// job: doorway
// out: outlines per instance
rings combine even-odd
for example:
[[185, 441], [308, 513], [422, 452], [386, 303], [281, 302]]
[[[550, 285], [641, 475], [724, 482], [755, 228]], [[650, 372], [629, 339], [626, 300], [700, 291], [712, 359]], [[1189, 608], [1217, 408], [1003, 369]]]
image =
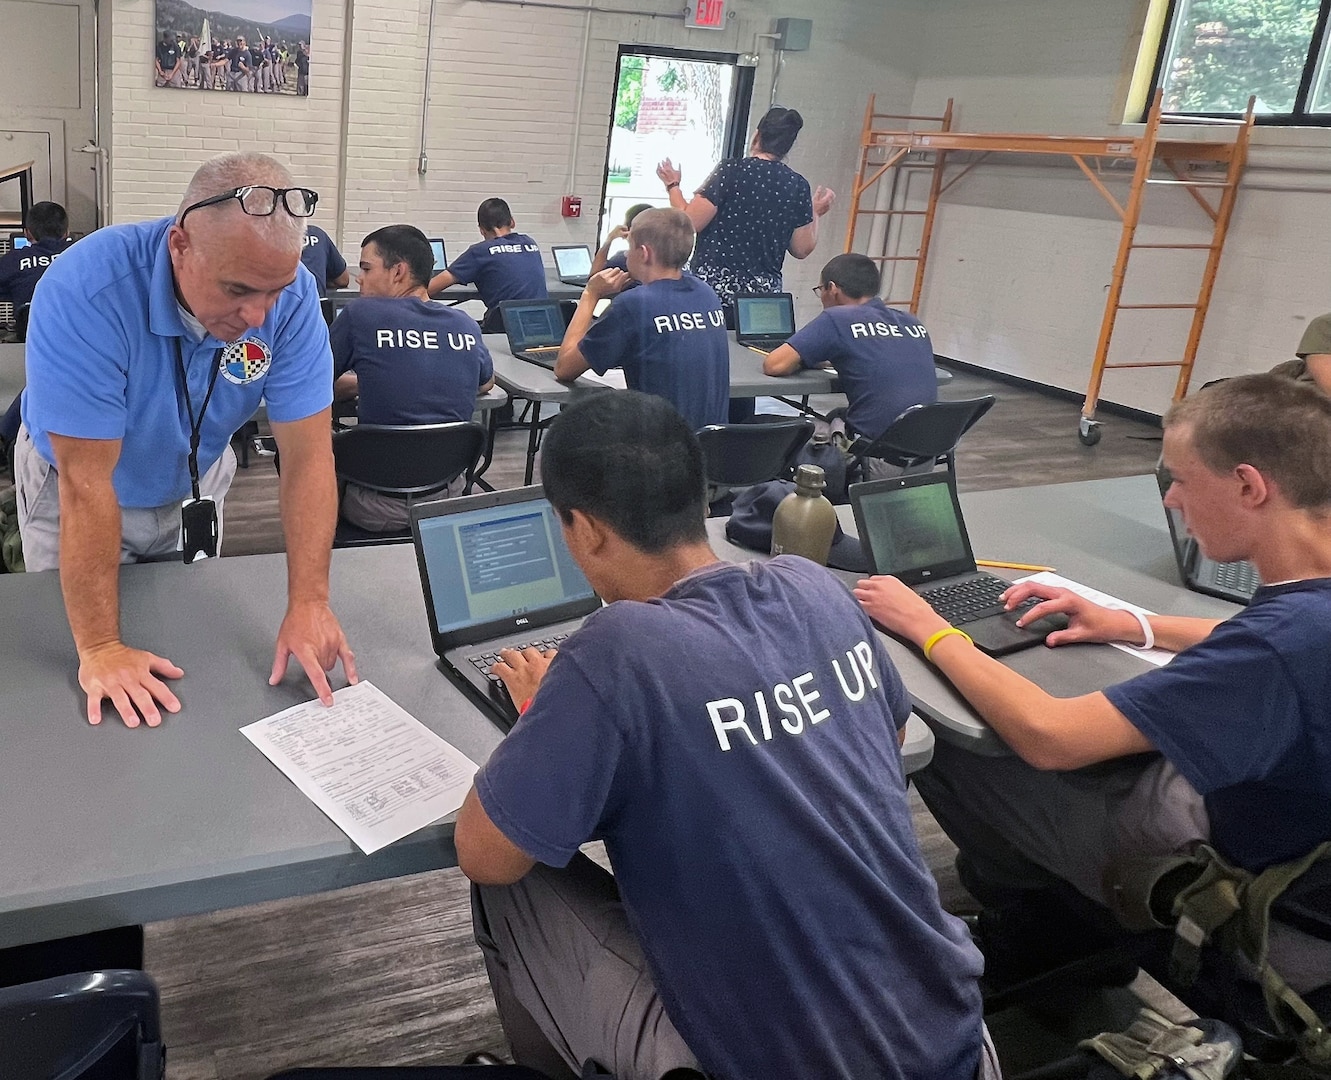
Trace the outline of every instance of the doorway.
[[620, 46], [597, 231], [598, 245], [615, 225], [621, 224], [628, 209], [639, 202], [665, 208], [670, 203], [656, 174], [657, 163], [668, 156], [681, 169], [686, 192], [701, 184], [721, 160], [744, 154], [754, 70], [738, 64], [738, 54], [636, 46]]

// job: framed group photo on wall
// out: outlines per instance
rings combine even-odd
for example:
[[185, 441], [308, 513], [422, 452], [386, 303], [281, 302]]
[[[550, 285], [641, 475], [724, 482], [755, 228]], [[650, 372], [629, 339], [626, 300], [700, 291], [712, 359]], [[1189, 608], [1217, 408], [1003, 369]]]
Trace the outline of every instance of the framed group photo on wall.
[[155, 86], [180, 89], [303, 96], [308, 94], [312, 0], [223, 0], [225, 10], [198, 8], [184, 0], [156, 0], [153, 76]]

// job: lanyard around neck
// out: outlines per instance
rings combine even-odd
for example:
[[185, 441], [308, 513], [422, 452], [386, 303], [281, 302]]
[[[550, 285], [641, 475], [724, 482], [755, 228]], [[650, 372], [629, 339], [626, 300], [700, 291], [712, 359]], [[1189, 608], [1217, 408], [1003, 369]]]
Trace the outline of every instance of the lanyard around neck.
[[175, 339], [177, 369], [185, 400], [185, 404], [190, 425], [190, 446], [188, 460], [188, 466], [191, 480], [193, 500], [198, 501], [201, 496], [198, 462], [198, 452], [204, 418], [219, 374], [222, 349], [217, 349], [212, 362], [212, 370], [206, 394], [197, 418], [195, 418], [188, 383], [187, 372], [179, 336]]

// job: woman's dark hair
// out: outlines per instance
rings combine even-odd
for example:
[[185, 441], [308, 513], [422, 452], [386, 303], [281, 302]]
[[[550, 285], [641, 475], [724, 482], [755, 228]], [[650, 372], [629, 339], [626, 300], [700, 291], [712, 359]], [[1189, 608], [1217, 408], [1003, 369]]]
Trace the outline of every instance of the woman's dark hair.
[[790, 151], [803, 125], [803, 119], [798, 111], [777, 106], [770, 109], [757, 124], [757, 131], [760, 148], [763, 152], [772, 154], [779, 158], [784, 158]]
[[619, 536], [643, 552], [656, 555], [680, 545], [706, 541], [705, 489], [701, 448], [691, 428], [675, 408], [662, 397], [633, 391], [611, 391], [596, 394], [563, 408], [549, 428], [541, 450], [541, 478], [546, 496], [565, 523], [573, 510], [581, 510], [612, 528]]
[[401, 224], [381, 228], [367, 235], [362, 241], [361, 246], [375, 245], [386, 268], [390, 268], [400, 263], [406, 263], [416, 286], [427, 287], [433, 273], [434, 257], [428, 238], [420, 230], [413, 226]]

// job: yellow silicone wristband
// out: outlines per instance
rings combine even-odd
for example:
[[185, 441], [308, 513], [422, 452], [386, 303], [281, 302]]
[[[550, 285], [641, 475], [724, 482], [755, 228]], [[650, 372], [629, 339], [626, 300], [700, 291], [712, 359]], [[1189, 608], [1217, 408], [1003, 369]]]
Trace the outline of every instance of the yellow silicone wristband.
[[926, 661], [932, 662], [932, 650], [944, 638], [955, 634], [963, 638], [969, 643], [973, 644], [971, 637], [959, 628], [949, 626], [936, 632], [927, 639], [922, 647]]

